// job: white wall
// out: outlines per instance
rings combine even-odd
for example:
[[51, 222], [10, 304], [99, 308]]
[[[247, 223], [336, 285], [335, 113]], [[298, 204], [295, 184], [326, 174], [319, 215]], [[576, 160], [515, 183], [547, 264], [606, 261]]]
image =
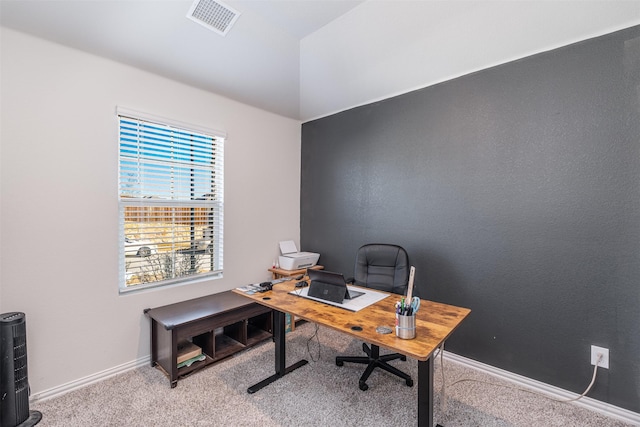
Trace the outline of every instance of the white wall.
[[369, 0], [301, 41], [301, 73], [300, 109], [303, 122], [451, 79], [468, 73], [634, 25], [640, 24], [640, 0], [585, 1], [581, 0], [547, 1], [407, 1]]
[[[52, 394], [54, 390], [146, 358], [149, 353], [149, 323], [143, 314], [143, 309], [209, 294], [269, 278], [267, 270], [278, 252], [277, 241], [289, 239], [299, 240], [300, 123], [144, 72], [127, 66], [6, 29], [1, 29], [1, 215], [0, 312], [22, 311], [27, 315], [29, 379], [33, 394]], [[119, 296], [118, 291], [118, 151], [116, 105], [228, 132], [225, 154], [225, 266], [223, 279]]]

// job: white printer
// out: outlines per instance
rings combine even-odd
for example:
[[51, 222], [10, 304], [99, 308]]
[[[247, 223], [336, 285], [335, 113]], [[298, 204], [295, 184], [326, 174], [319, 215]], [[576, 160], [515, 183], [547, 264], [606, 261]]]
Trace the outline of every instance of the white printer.
[[282, 241], [279, 243], [281, 254], [279, 257], [279, 268], [287, 270], [296, 270], [315, 266], [319, 259], [320, 255], [319, 253], [305, 252], [298, 252], [294, 241], [290, 240], [291, 241]]

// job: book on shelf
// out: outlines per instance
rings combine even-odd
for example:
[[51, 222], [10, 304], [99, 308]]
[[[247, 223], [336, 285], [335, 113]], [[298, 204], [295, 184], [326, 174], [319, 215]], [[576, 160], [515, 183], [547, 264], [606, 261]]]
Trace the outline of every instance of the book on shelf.
[[181, 364], [181, 363], [199, 356], [202, 354], [202, 349], [198, 346], [189, 341], [182, 341], [178, 343], [177, 364]]
[[177, 368], [188, 367], [192, 365], [193, 363], [206, 360], [206, 355], [201, 353], [201, 354], [177, 364]]

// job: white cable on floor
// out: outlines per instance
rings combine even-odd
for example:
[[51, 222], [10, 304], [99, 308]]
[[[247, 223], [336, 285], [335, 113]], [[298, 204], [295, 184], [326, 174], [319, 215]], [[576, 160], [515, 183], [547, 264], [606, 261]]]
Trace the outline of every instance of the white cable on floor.
[[556, 399], [549, 397], [548, 398], [555, 401], [565, 403], [575, 401], [585, 396], [591, 389], [595, 382], [597, 373], [598, 366], [602, 359], [602, 355], [599, 355], [596, 363], [594, 366], [594, 370], [591, 382], [587, 388], [582, 394], [575, 398], [569, 399], [563, 400], [565, 399]]
[[441, 368], [442, 384], [441, 390], [442, 402], [442, 411], [445, 412], [446, 410], [446, 396], [445, 381], [444, 366], [443, 359], [444, 347], [445, 343], [443, 342], [439, 350]]
[[[602, 355], [599, 355], [595, 365], [591, 382], [583, 393], [574, 398], [568, 399], [557, 399], [535, 391], [522, 388], [480, 380], [472, 379], [461, 379], [456, 381], [449, 385], [450, 387], [459, 383], [466, 382], [476, 382], [501, 387], [512, 389], [529, 393], [554, 401], [562, 403], [567, 403], [578, 400], [585, 396], [591, 389], [595, 383], [598, 367], [602, 359]], [[445, 392], [444, 369], [441, 357], [441, 364], [443, 380], [442, 391], [443, 413], [446, 409], [446, 397]], [[442, 347], [441, 354], [442, 352], [444, 347]]]

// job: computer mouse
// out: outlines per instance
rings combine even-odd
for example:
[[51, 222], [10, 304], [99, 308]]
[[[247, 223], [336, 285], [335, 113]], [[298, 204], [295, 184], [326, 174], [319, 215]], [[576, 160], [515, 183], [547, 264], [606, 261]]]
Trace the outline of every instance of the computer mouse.
[[295, 286], [296, 288], [300, 288], [308, 286], [308, 283], [305, 281], [301, 281], [297, 282]]

